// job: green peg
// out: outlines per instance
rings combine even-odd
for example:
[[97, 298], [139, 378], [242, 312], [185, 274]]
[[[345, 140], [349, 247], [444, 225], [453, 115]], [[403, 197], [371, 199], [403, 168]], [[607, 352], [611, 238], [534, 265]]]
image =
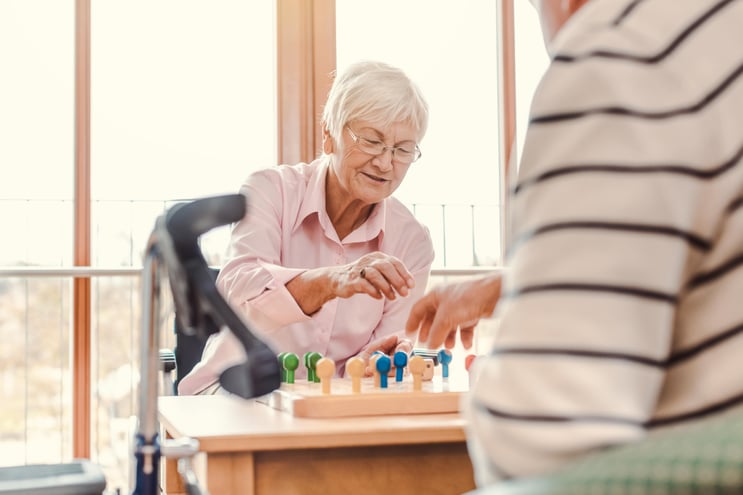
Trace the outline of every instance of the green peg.
[[306, 352], [303, 357], [303, 361], [305, 366], [307, 369], [307, 378], [308, 382], [313, 382], [314, 380], [314, 367], [311, 366], [310, 362], [310, 358], [313, 353], [314, 352]]
[[286, 352], [282, 352], [277, 355], [277, 357], [278, 361], [280, 370], [281, 370], [281, 381], [282, 383], [286, 382], [286, 370], [284, 369], [283, 362], [284, 356], [288, 353]]
[[[323, 357], [320, 353], [316, 352], [311, 352], [309, 359], [309, 367], [312, 373], [312, 382], [319, 383], [320, 379], [316, 372], [316, 366], [317, 362]], [[309, 379], [309, 372], [308, 374], [308, 381]]]
[[299, 359], [296, 353], [284, 353], [282, 361], [282, 366], [286, 373], [286, 383], [293, 384], [294, 382], [295, 371], [299, 365]]

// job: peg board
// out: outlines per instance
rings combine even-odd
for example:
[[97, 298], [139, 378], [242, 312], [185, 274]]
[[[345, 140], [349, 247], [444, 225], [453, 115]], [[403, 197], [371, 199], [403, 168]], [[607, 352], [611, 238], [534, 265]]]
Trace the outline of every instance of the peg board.
[[296, 417], [317, 418], [413, 414], [446, 413], [459, 412], [460, 395], [468, 390], [467, 384], [460, 381], [451, 381], [436, 374], [431, 380], [422, 382], [422, 390], [414, 392], [412, 376], [408, 375], [400, 382], [395, 382], [395, 378], [390, 376], [387, 389], [374, 387], [373, 378], [363, 378], [361, 382], [361, 391], [357, 393], [352, 392], [352, 383], [350, 378], [334, 378], [331, 383], [330, 394], [323, 394], [321, 384], [309, 382], [303, 379], [293, 384], [283, 383], [280, 388], [267, 395], [256, 399], [274, 408], [284, 411]]

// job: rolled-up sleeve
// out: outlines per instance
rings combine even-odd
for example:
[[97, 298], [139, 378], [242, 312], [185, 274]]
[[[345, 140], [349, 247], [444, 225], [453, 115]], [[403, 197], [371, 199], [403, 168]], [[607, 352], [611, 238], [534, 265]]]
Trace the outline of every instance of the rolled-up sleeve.
[[282, 226], [285, 222], [282, 200], [285, 185], [281, 183], [281, 175], [274, 173], [256, 173], [251, 176], [240, 191], [247, 199], [247, 212], [245, 217], [233, 227], [230, 245], [229, 260], [220, 271], [216, 285], [233, 307], [237, 308], [263, 332], [270, 332], [289, 324], [309, 320], [284, 285], [307, 269], [284, 267], [281, 260]]

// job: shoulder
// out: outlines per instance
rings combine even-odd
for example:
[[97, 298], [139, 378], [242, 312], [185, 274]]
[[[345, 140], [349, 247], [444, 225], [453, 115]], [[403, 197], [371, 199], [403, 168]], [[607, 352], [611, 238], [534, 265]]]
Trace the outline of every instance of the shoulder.
[[295, 187], [307, 184], [312, 176], [313, 171], [317, 169], [318, 165], [315, 161], [311, 163], [302, 163], [291, 165], [284, 164], [271, 166], [251, 173], [248, 179], [248, 183], [270, 183], [281, 184], [286, 186]]
[[627, 108], [644, 113], [660, 113], [664, 110], [688, 106], [711, 94], [716, 86], [738, 68], [740, 63], [738, 52], [729, 48], [737, 42], [743, 42], [743, 31], [739, 27], [741, 21], [725, 9], [695, 0], [680, 0], [664, 5], [660, 2], [638, 3], [634, 0], [590, 1], [573, 16], [558, 34], [551, 48], [552, 59], [532, 106], [534, 116], [559, 114], [574, 111], [618, 108], [614, 115], [623, 115], [622, 111]]
[[277, 165], [265, 168], [251, 173], [241, 188], [241, 192], [254, 197], [262, 197], [273, 202], [294, 202], [299, 201], [307, 195], [313, 183], [317, 182], [316, 174], [321, 172], [321, 164], [317, 160], [311, 163], [302, 163], [291, 165]]

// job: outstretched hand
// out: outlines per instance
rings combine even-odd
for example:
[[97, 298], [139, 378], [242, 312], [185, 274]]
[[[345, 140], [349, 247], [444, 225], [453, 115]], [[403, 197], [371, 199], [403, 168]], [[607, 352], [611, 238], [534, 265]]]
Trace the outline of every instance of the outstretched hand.
[[457, 331], [464, 349], [468, 349], [473, 345], [474, 329], [480, 318], [491, 315], [494, 310], [501, 293], [501, 278], [500, 273], [479, 278], [435, 287], [413, 305], [406, 326], [406, 332], [411, 339], [417, 333], [417, 339], [428, 348], [435, 349], [443, 344], [447, 348], [453, 348], [456, 342]]

